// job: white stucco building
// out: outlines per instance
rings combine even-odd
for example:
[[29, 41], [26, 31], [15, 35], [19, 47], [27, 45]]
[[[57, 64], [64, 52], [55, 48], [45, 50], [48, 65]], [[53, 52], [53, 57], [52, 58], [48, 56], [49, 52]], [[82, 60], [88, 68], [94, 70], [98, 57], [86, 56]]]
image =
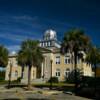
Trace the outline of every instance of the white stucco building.
[[[38, 79], [42, 79], [46, 81], [50, 79], [51, 75], [51, 59], [52, 61], [52, 76], [54, 76], [58, 77], [59, 81], [64, 81], [66, 76], [67, 78], [69, 74], [69, 73], [73, 71], [74, 69], [74, 60], [71, 58], [71, 54], [70, 51], [63, 55], [60, 52], [61, 45], [60, 44], [58, 40], [57, 39], [57, 35], [56, 31], [55, 31], [51, 29], [50, 29], [46, 31], [45, 32], [43, 38], [44, 39], [40, 41], [40, 46], [45, 60], [41, 63], [41, 67], [40, 67], [41, 69], [39, 70], [35, 67], [33, 65], [31, 72], [31, 79], [33, 83], [34, 81], [34, 80], [38, 78]], [[17, 54], [15, 55], [10, 55], [9, 57], [9, 61], [8, 65], [6, 69], [6, 75], [5, 80], [8, 80], [9, 79], [10, 65], [11, 67], [10, 62], [12, 62], [12, 73], [11, 78], [12, 80], [16, 80], [19, 76], [20, 78], [22, 74], [22, 67], [20, 66], [18, 66], [16, 58]], [[78, 58], [77, 59], [77, 67], [82, 73], [82, 75], [87, 76], [92, 76], [92, 70], [91, 65], [87, 64], [87, 63], [82, 61], [82, 59]], [[28, 76], [28, 67], [26, 67], [28, 66], [24, 67], [22, 80], [23, 84], [25, 82], [27, 82]], [[82, 52], [78, 52], [82, 54], [84, 59], [85, 59], [86, 56], [84, 52], [80, 51]], [[73, 60], [73, 64], [72, 61], [72, 59]]]

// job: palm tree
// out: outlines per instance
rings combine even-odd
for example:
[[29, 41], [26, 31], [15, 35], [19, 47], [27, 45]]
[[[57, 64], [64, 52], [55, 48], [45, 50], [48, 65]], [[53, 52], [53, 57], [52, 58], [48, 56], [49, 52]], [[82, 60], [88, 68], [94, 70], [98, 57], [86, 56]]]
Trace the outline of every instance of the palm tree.
[[89, 51], [87, 55], [85, 61], [86, 59], [86, 63], [87, 62], [93, 66], [94, 67], [94, 71], [95, 75], [94, 73], [95, 81], [95, 85], [94, 83], [95, 87], [94, 85], [94, 91], [96, 95], [96, 73], [97, 65], [99, 65], [100, 63], [100, 49], [95, 47], [91, 46]]
[[[7, 66], [8, 62], [8, 51], [4, 46], [0, 45], [0, 67], [4, 67], [3, 68]], [[10, 73], [9, 76], [10, 77]], [[10, 79], [11, 78], [9, 78], [9, 79]], [[10, 84], [10, 81], [9, 82]]]
[[8, 63], [8, 51], [4, 46], [0, 45], [0, 66], [2, 67], [6, 67]]
[[20, 50], [18, 53], [17, 59], [18, 63], [18, 66], [19, 64], [22, 68], [21, 73], [21, 80], [23, 77], [23, 75], [25, 63], [26, 59], [25, 61], [26, 57], [25, 59], [23, 52]]
[[[61, 50], [63, 54], [67, 53], [69, 50], [72, 56], [72, 63], [74, 63], [74, 67], [75, 72], [74, 77], [75, 75], [75, 93], [77, 93], [77, 84], [78, 86], [77, 81], [77, 59], [79, 51], [87, 51], [88, 45], [90, 44], [90, 40], [88, 36], [83, 33], [85, 32], [79, 29], [75, 29], [71, 30], [69, 32], [65, 33], [62, 44]], [[74, 62], [73, 61], [74, 59]]]
[[31, 75], [31, 70], [32, 66], [39, 67], [41, 66], [41, 62], [43, 61], [43, 57], [41, 51], [39, 47], [39, 42], [34, 40], [27, 40], [23, 42], [22, 43], [21, 48], [18, 54], [18, 63], [21, 65], [27, 66], [28, 68], [28, 89], [30, 89], [31, 83], [30, 85]]

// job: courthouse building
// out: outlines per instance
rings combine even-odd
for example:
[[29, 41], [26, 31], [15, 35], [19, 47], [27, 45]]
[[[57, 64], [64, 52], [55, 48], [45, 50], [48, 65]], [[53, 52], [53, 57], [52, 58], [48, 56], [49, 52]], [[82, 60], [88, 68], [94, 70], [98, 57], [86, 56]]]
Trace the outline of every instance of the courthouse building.
[[[60, 51], [61, 47], [60, 43], [57, 39], [57, 35], [56, 31], [50, 29], [46, 31], [45, 32], [43, 38], [40, 42], [40, 47], [42, 51], [44, 57], [44, 61], [41, 64], [40, 69], [38, 69], [34, 66], [32, 67], [31, 74], [31, 79], [33, 82], [37, 79], [40, 79], [46, 81], [50, 79], [51, 75], [56, 77], [58, 77], [59, 81], [64, 81], [66, 77], [68, 77], [70, 74], [74, 69], [74, 61], [72, 57], [72, 55], [69, 50], [66, 54], [62, 55]], [[13, 54], [9, 55], [9, 60], [8, 65], [6, 69], [6, 75], [5, 80], [8, 80], [9, 78], [9, 72], [11, 71], [12, 75], [11, 73], [11, 80], [15, 80], [19, 77], [21, 77], [22, 76], [22, 82], [27, 82], [28, 76], [28, 67], [24, 67], [24, 70], [21, 65], [20, 67], [17, 63], [17, 59], [16, 61], [17, 54]], [[87, 76], [92, 76], [92, 69], [90, 64], [88, 64], [80, 58], [77, 58], [77, 68], [81, 71], [82, 75]], [[83, 51], [81, 51], [78, 53], [83, 55], [83, 59], [85, 59], [86, 55]], [[22, 73], [23, 71], [23, 77], [22, 74]]]

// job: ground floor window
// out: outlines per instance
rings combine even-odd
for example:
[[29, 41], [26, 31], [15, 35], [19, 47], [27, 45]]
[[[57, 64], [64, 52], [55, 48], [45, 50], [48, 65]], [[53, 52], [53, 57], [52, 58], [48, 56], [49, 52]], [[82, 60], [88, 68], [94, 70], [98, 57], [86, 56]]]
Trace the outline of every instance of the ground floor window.
[[68, 78], [70, 73], [70, 69], [68, 67], [65, 71], [65, 77], [67, 77]]
[[18, 71], [15, 71], [15, 77], [18, 77]]
[[60, 73], [61, 75], [60, 70], [60, 69], [56, 69], [56, 77], [60, 77]]

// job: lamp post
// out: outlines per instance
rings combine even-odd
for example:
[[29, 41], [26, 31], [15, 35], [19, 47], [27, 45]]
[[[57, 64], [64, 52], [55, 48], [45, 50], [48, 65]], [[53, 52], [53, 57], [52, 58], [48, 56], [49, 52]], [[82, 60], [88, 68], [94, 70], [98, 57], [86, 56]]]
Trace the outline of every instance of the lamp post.
[[51, 66], [51, 77], [50, 80], [51, 78], [50, 83], [50, 89], [52, 89], [52, 64], [53, 60], [52, 59], [50, 60]]
[[10, 67], [9, 76], [8, 87], [9, 90], [11, 82], [11, 78], [12, 68], [12, 61], [10, 59]]

